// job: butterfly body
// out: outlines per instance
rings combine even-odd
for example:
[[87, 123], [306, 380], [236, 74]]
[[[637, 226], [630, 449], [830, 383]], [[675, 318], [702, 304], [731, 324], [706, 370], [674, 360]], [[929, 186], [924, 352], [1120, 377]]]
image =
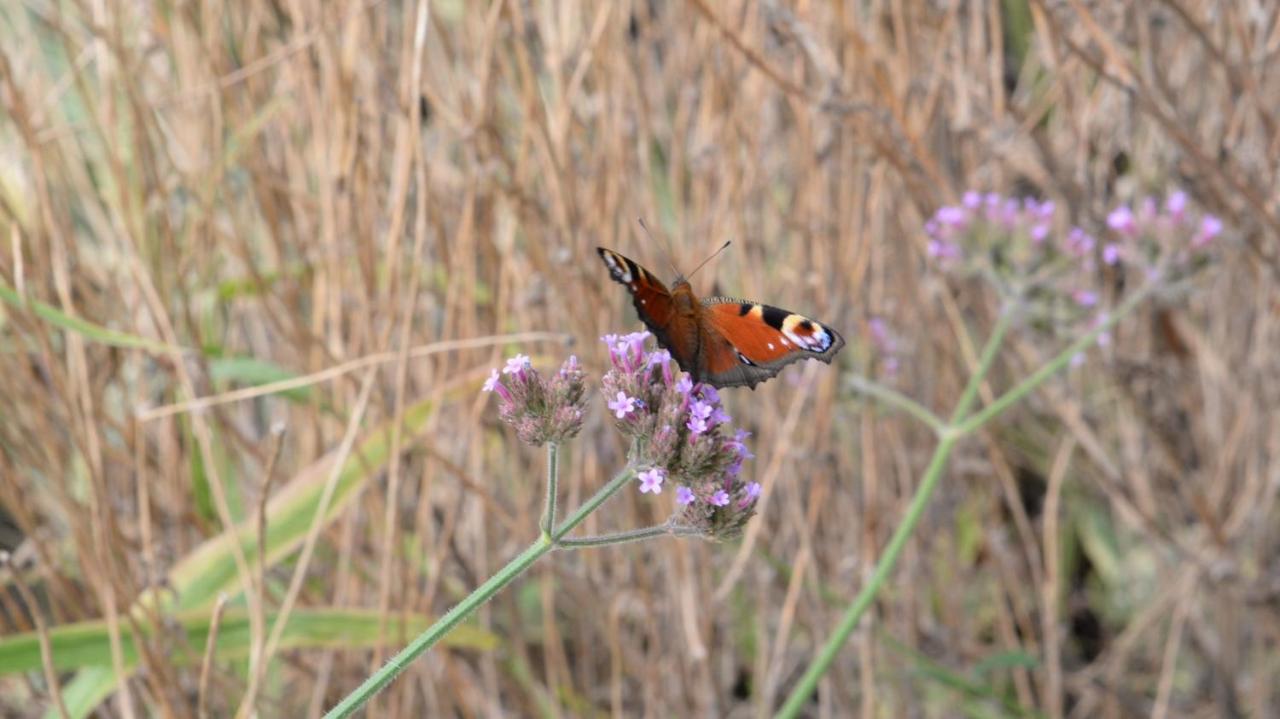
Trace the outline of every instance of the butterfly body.
[[657, 340], [694, 380], [718, 387], [754, 386], [775, 376], [787, 364], [804, 359], [815, 359], [828, 363], [844, 345], [844, 339], [834, 330], [804, 316], [768, 305], [727, 297], [715, 297], [699, 300], [686, 279], [678, 277], [670, 289], [637, 263], [611, 250], [597, 248], [613, 280], [627, 286], [638, 314]]

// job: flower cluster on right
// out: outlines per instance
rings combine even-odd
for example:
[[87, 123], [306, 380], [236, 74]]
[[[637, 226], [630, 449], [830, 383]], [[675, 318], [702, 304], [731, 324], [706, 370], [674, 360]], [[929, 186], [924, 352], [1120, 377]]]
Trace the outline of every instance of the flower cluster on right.
[[659, 494], [669, 480], [676, 485], [675, 495], [678, 508], [673, 523], [696, 528], [709, 538], [722, 539], [735, 537], [754, 513], [761, 485], [741, 480], [742, 463], [753, 457], [746, 444], [749, 433], [743, 430], [730, 431], [731, 417], [724, 411], [717, 389], [707, 384], [696, 383], [674, 366], [674, 361], [666, 349], [646, 350], [647, 331], [620, 336], [607, 335], [601, 339], [609, 347], [611, 368], [601, 379], [605, 397], [618, 429], [634, 441], [635, 452], [631, 460], [644, 469], [638, 474], [640, 492]]
[[1220, 219], [1210, 214], [1191, 212], [1185, 192], [1172, 192], [1162, 202], [1149, 196], [1135, 206], [1117, 205], [1106, 217], [1106, 230], [1097, 236], [1079, 227], [1065, 228], [1055, 202], [967, 191], [959, 205], [941, 207], [926, 224], [927, 254], [945, 273], [986, 279], [1005, 293], [1036, 301], [1029, 304], [1033, 316], [1058, 329], [1105, 321], [1105, 291], [1107, 274], [1098, 271], [1109, 267], [1112, 279], [1132, 270], [1147, 280], [1168, 280], [1188, 272], [1201, 262], [1224, 228]]
[[1084, 269], [1095, 269], [1098, 262], [1111, 266], [1123, 265], [1156, 271], [1164, 261], [1188, 260], [1205, 249], [1222, 233], [1222, 221], [1211, 214], [1194, 214], [1188, 210], [1186, 193], [1179, 191], [1169, 194], [1162, 203], [1148, 196], [1135, 208], [1127, 204], [1118, 206], [1107, 215], [1108, 235], [1101, 241], [1080, 227], [1074, 227], [1055, 241], [1052, 237], [1057, 225], [1057, 208], [1055, 202], [966, 191], [960, 205], [941, 207], [924, 227], [929, 239], [927, 253], [945, 268], [976, 271], [989, 262], [988, 253], [998, 252], [997, 262], [1010, 264], [1031, 277], [1048, 263], [1067, 259]]

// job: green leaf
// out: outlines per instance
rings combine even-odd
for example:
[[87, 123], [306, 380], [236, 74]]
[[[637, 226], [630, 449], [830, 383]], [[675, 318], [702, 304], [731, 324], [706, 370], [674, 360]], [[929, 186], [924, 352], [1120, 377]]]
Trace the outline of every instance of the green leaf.
[[[56, 627], [49, 632], [52, 660], [57, 671], [80, 670], [72, 681], [63, 686], [62, 696], [70, 716], [86, 717], [116, 689], [116, 677], [110, 654], [110, 635], [105, 621], [98, 620]], [[321, 608], [317, 609], [295, 609], [290, 615], [280, 645], [280, 649], [359, 649], [377, 647], [380, 618], [377, 612], [369, 610]], [[224, 611], [218, 630], [215, 656], [220, 662], [247, 658], [251, 647], [248, 613], [242, 609]], [[0, 638], [0, 675], [42, 671], [38, 636], [34, 632]], [[175, 652], [169, 659], [177, 666], [194, 666], [200, 664], [209, 633], [211, 611], [181, 613], [174, 618], [185, 634], [188, 651]], [[440, 641], [454, 647], [488, 651], [498, 646], [499, 638], [486, 630], [463, 624]], [[393, 645], [426, 629], [434, 619], [424, 615], [411, 615], [403, 620], [399, 615], [389, 623], [385, 640]], [[127, 673], [137, 668], [137, 653], [132, 631], [122, 622], [121, 642]], [[267, 627], [275, 623], [276, 615], [269, 612], [266, 617]], [[45, 715], [51, 719], [59, 716], [51, 708]]]
[[[280, 645], [281, 650], [309, 648], [371, 648], [377, 645], [380, 617], [375, 610], [324, 608], [305, 608], [291, 611]], [[97, 666], [111, 667], [110, 638], [106, 620], [95, 620], [56, 627], [49, 631], [52, 661], [56, 670], [65, 671]], [[38, 637], [34, 631], [0, 638], [0, 675], [42, 671]], [[247, 610], [237, 608], [224, 611], [219, 627], [215, 652], [219, 661], [248, 658], [250, 647], [250, 626]], [[172, 622], [184, 632], [187, 651], [175, 651], [169, 659], [176, 666], [199, 665], [207, 641], [212, 614], [209, 609], [175, 615]], [[455, 647], [490, 651], [497, 646], [498, 638], [487, 630], [463, 624], [442, 640]], [[392, 644], [425, 630], [434, 619], [424, 615], [409, 615], [402, 624], [398, 613], [388, 624], [387, 641]], [[138, 659], [134, 636], [127, 623], [121, 622], [121, 643], [125, 663], [133, 668]], [[266, 624], [270, 627], [276, 620], [275, 613], [267, 613]]]
[[[258, 386], [298, 377], [298, 374], [270, 361], [252, 357], [219, 357], [208, 360], [210, 377], [216, 382], [230, 382], [247, 386]], [[276, 393], [294, 401], [305, 402], [310, 398], [310, 387], [305, 386], [286, 390]]]
[[[28, 310], [51, 324], [79, 335], [93, 342], [118, 347], [132, 349], [140, 349], [156, 354], [165, 354], [171, 352], [174, 348], [162, 342], [107, 328], [89, 321], [70, 315], [51, 305], [40, 301], [21, 297], [13, 288], [0, 281], [0, 300], [16, 308]], [[184, 351], [182, 347], [177, 350]]]
[[[238, 543], [250, 564], [257, 560], [258, 543], [256, 521], [251, 517], [232, 530], [210, 538], [196, 548], [170, 570], [166, 589], [149, 591], [136, 600], [132, 611], [186, 614], [207, 609], [220, 594], [238, 598], [243, 592], [233, 552], [234, 543]], [[304, 470], [268, 502], [265, 545], [267, 567], [273, 566], [291, 554], [302, 544], [314, 518], [330, 468], [331, 458], [323, 458]], [[355, 447], [340, 470], [333, 496], [320, 522], [322, 526], [339, 517], [389, 461], [392, 423], [387, 422]], [[116, 688], [116, 676], [111, 668], [92, 667], [82, 671], [63, 688], [63, 696], [73, 717], [84, 717]], [[412, 437], [421, 429], [435, 409], [433, 403], [425, 401], [406, 410], [402, 424], [404, 437]]]
[[[221, 593], [236, 597], [242, 590], [233, 552], [233, 542], [238, 542], [248, 561], [256, 561], [258, 543], [256, 522], [249, 518], [233, 531], [210, 538], [174, 566], [168, 577], [172, 591], [150, 594], [144, 601], [172, 604], [171, 610], [182, 611], [210, 605]], [[268, 502], [265, 545], [267, 566], [273, 566], [302, 545], [317, 510], [331, 468], [326, 457], [308, 467]], [[340, 470], [332, 500], [320, 522], [323, 527], [341, 514], [389, 459], [392, 423], [388, 422], [355, 447]], [[424, 425], [433, 410], [432, 402], [424, 401], [406, 411], [403, 426], [404, 436], [412, 436]], [[163, 597], [177, 597], [167, 601]]]

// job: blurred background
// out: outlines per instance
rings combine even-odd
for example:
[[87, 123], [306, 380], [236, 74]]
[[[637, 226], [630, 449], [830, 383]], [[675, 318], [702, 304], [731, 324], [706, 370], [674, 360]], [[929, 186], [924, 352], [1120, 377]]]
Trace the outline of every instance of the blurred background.
[[[731, 239], [734, 246], [696, 276], [693, 289], [778, 304], [831, 324], [850, 341], [834, 365], [798, 364], [756, 390], [725, 391], [729, 412], [755, 436], [746, 472], [765, 486], [760, 512], [738, 544], [671, 539], [549, 556], [377, 698], [371, 716], [768, 716], [791, 688], [867, 576], [917, 484], [936, 440], [927, 427], [854, 394], [848, 378], [883, 370], [878, 322], [894, 337], [894, 387], [943, 414], [956, 402], [999, 301], [979, 285], [952, 282], [927, 269], [923, 222], [969, 189], [1052, 199], [1074, 224], [1096, 231], [1114, 206], [1180, 188], [1227, 225], [1218, 262], [1195, 276], [1187, 293], [1149, 304], [1118, 327], [1112, 342], [961, 446], [891, 581], [806, 708], [811, 716], [1270, 716], [1280, 704], [1280, 326], [1280, 6], [1267, 0], [726, 2], [416, 2], [25, 0], [0, 6], [0, 542], [0, 715], [316, 716], [536, 537], [545, 455], [516, 441], [478, 385], [506, 356], [523, 351], [544, 371], [576, 352], [594, 379], [607, 364], [598, 336], [640, 327], [623, 288], [611, 283], [593, 248], [612, 247], [668, 279]], [[624, 463], [625, 447], [600, 400], [562, 458], [563, 504], [573, 508]], [[1070, 337], [1015, 331], [982, 396], [989, 400], [1058, 352]], [[588, 520], [592, 532], [662, 522], [673, 502], [626, 490]]]

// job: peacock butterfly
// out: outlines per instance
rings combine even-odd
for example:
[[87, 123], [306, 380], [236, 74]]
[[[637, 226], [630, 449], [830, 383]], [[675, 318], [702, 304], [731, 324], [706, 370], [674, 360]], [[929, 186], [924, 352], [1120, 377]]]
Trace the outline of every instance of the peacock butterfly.
[[606, 248], [598, 247], [598, 251], [613, 280], [628, 287], [639, 316], [658, 341], [693, 379], [720, 388], [746, 385], [751, 388], [777, 375], [785, 365], [804, 359], [816, 359], [828, 364], [845, 343], [840, 334], [819, 322], [777, 307], [726, 297], [715, 297], [697, 300], [686, 277], [677, 277], [670, 290], [649, 272], [632, 260]]

